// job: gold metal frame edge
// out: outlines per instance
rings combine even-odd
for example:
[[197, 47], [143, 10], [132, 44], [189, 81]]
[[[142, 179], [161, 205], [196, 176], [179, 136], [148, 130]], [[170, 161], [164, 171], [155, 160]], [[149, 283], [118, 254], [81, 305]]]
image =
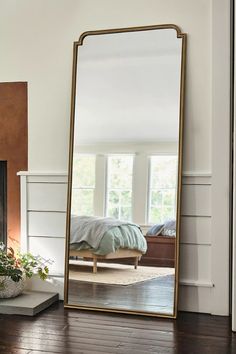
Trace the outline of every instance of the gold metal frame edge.
[[[183, 127], [184, 113], [185, 91], [186, 63], [186, 49], [187, 35], [186, 33], [182, 33], [180, 27], [174, 24], [163, 24], [159, 25], [156, 25], [120, 28], [89, 31], [83, 32], [80, 36], [78, 41], [74, 42], [73, 47], [72, 85], [71, 92], [70, 134], [69, 148], [68, 179], [67, 202], [66, 229], [65, 262], [64, 291], [64, 307], [67, 308], [114, 313], [120, 313], [134, 315], [138, 315], [154, 317], [176, 319], [177, 317], [178, 292], [179, 276], [179, 245], [180, 237], [181, 197], [182, 177], [183, 143]], [[175, 266], [175, 287], [174, 292], [175, 294], [173, 315], [167, 315], [159, 313], [154, 313], [142, 311], [123, 310], [81, 306], [68, 304], [68, 265], [69, 253], [70, 219], [71, 204], [73, 157], [74, 133], [75, 100], [77, 71], [78, 47], [83, 45], [83, 41], [87, 36], [130, 32], [154, 30], [158, 30], [160, 29], [172, 29], [176, 31], [177, 37], [182, 40], [181, 61], [180, 90], [179, 124], [179, 143], [178, 150], [179, 154], [178, 169], [178, 180], [177, 203], [176, 228]]]
[[77, 309], [89, 311], [104, 312], [113, 313], [124, 314], [141, 316], [152, 317], [176, 319], [175, 315], [163, 314], [152, 312], [139, 311], [131, 310], [119, 310], [115, 308], [110, 308], [94, 307], [84, 306], [80, 305], [64, 304], [64, 308]]
[[182, 38], [185, 34], [186, 33], [182, 33], [180, 27], [174, 24], [163, 24], [159, 25], [139, 26], [134, 27], [120, 28], [107, 29], [90, 31], [83, 32], [80, 36], [78, 42], [74, 42], [79, 45], [83, 45], [83, 43], [84, 39], [88, 36], [95, 35], [112, 34], [119, 33], [124, 33], [142, 31], [154, 30], [163, 29], [173, 29], [175, 30], [177, 34], [177, 38]]
[[185, 91], [186, 67], [186, 53], [187, 37], [185, 33], [183, 33], [181, 37], [182, 37], [181, 65], [180, 96], [179, 119], [179, 147], [178, 151], [179, 155], [178, 168], [178, 178], [177, 201], [177, 206], [176, 229], [176, 238], [175, 257], [176, 261], [175, 268], [175, 287], [174, 294], [175, 292], [174, 310], [173, 315], [174, 313], [174, 318], [177, 318], [177, 308], [179, 296], [178, 297], [179, 288], [178, 290], [179, 282], [179, 258], [180, 236], [180, 230], [181, 208], [181, 203], [182, 181], [182, 176], [183, 154], [183, 127], [184, 113]]

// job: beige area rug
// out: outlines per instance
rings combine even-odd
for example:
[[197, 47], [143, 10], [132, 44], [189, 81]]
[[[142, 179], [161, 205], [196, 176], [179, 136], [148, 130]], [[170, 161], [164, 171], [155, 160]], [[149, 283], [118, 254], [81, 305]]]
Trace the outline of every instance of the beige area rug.
[[82, 261], [70, 261], [69, 272], [69, 279], [79, 281], [92, 282], [104, 284], [119, 285], [129, 285], [163, 276], [170, 275], [174, 275], [175, 271], [174, 268], [158, 267], [154, 267], [140, 266], [136, 269], [131, 265], [124, 265], [112, 263], [98, 263], [98, 267], [96, 275], [93, 273], [92, 262], [86, 261], [80, 260]]

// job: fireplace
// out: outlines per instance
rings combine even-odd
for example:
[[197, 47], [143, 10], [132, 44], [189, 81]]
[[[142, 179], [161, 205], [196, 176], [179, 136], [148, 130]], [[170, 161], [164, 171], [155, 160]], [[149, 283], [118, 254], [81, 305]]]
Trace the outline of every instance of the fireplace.
[[19, 178], [16, 173], [23, 170], [27, 172], [27, 147], [28, 143], [27, 124], [27, 82], [8, 83], [0, 83], [0, 119], [1, 123], [0, 134], [0, 241], [7, 243], [8, 247], [13, 247], [16, 251], [19, 247], [20, 235], [20, 187]]
[[7, 242], [7, 161], [0, 161], [0, 242], [3, 242], [6, 246]]

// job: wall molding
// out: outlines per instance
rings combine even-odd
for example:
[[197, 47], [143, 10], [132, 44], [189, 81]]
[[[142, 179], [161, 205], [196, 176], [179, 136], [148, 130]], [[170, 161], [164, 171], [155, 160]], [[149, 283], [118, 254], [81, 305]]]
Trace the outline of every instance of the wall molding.
[[53, 176], [51, 177], [58, 176], [68, 176], [68, 172], [64, 171], [56, 171], [58, 172], [50, 171], [20, 171], [16, 173], [18, 174], [16, 175], [21, 176]]
[[200, 177], [207, 178], [212, 177], [212, 173], [210, 171], [206, 172], [202, 171], [183, 171], [182, 174], [183, 177]]
[[[53, 171], [47, 171], [43, 172], [35, 171], [20, 171], [16, 174], [19, 176], [27, 176], [28, 178], [28, 182], [33, 183], [56, 183], [67, 184], [68, 182], [68, 176], [67, 172], [63, 171], [61, 172], [59, 171], [54, 173]], [[211, 186], [212, 184], [212, 176], [210, 172], [201, 172], [185, 171], [182, 175], [182, 185], [206, 185]]]
[[[51, 171], [20, 171], [16, 173], [19, 176], [66, 176], [66, 177], [68, 176], [68, 172], [66, 171], [55, 171], [57, 172]], [[211, 172], [193, 171], [183, 171], [182, 176], [185, 177], [212, 177], [212, 173]]]
[[197, 172], [185, 171], [187, 172], [183, 172], [182, 177], [182, 185], [206, 185], [211, 186], [212, 184], [212, 175], [211, 173]]
[[192, 281], [185, 279], [180, 279], [179, 281], [179, 285], [182, 286], [200, 287], [202, 287], [213, 288], [214, 286], [215, 285], [211, 282], [207, 281], [198, 281], [190, 280]]

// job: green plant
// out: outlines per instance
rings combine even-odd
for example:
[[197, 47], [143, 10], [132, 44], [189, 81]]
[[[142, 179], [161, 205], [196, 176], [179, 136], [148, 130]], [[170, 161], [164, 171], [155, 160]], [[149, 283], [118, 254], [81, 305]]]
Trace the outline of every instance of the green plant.
[[9, 276], [13, 281], [18, 282], [24, 277], [31, 278], [34, 274], [38, 274], [41, 279], [44, 280], [48, 277], [49, 270], [47, 264], [52, 263], [50, 260], [45, 260], [39, 256], [35, 256], [29, 253], [25, 253], [23, 254], [19, 252], [15, 253], [15, 251], [10, 247], [6, 249], [5, 245], [2, 243], [0, 243], [0, 276]]

